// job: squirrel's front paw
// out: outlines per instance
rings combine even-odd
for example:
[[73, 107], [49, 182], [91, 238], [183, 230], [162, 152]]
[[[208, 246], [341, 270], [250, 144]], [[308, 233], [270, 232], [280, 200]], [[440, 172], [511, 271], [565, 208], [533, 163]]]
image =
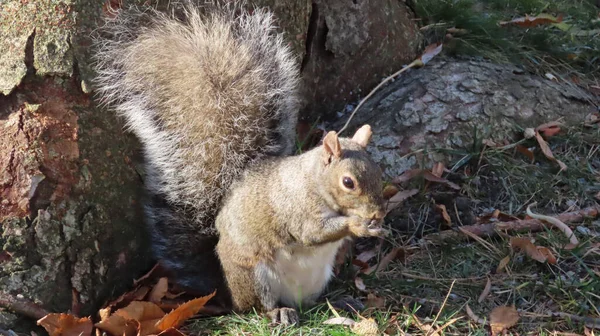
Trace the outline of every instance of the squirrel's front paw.
[[281, 308], [277, 308], [267, 312], [267, 316], [270, 318], [272, 323], [284, 325], [291, 325], [299, 323], [299, 317], [297, 312], [294, 308], [283, 307]]
[[351, 233], [356, 236], [360, 237], [383, 236], [386, 232], [381, 226], [381, 221], [369, 219], [365, 219], [358, 217], [352, 217], [349, 227]]

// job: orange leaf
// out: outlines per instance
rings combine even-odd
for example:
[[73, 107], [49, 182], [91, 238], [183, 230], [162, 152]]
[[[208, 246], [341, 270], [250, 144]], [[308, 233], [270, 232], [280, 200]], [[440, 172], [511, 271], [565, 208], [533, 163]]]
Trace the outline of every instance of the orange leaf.
[[370, 293], [369, 293], [367, 297], [367, 302], [366, 300], [365, 306], [368, 308], [374, 308], [381, 309], [385, 308], [385, 298], [379, 297], [374, 294]]
[[[121, 335], [125, 334], [129, 335], [130, 331], [134, 328], [139, 336], [143, 336], [158, 332], [161, 330], [155, 329], [154, 325], [158, 319], [162, 318], [165, 314], [154, 302], [133, 301], [126, 307], [118, 310], [108, 318], [94, 325], [99, 329], [106, 331], [114, 335]], [[147, 322], [152, 320], [152, 323]]]
[[436, 203], [436, 207], [440, 212], [443, 218], [446, 225], [448, 226], [452, 226], [452, 224], [451, 219], [448, 213], [445, 205], [441, 204], [437, 205]]
[[420, 59], [423, 64], [423, 65], [428, 63], [432, 58], [439, 54], [442, 50], [442, 44], [430, 44], [424, 51], [424, 52], [419, 59]]
[[398, 193], [398, 189], [393, 185], [389, 184], [384, 187], [383, 194], [384, 199], [388, 200], [392, 197], [397, 193]]
[[534, 161], [534, 154], [527, 148], [521, 145], [517, 145], [516, 148], [517, 151], [522, 154], [529, 158], [530, 162], [533, 163]]
[[199, 312], [211, 298], [215, 296], [216, 291], [206, 296], [194, 299], [187, 302], [183, 304], [163, 317], [161, 320], [156, 323], [156, 326], [159, 330], [164, 331], [170, 328], [176, 328], [180, 326], [184, 321], [190, 318]]
[[510, 256], [506, 256], [500, 261], [498, 267], [497, 265], [496, 273], [499, 273], [503, 272], [506, 267], [510, 261]]
[[521, 249], [523, 251], [531, 258], [537, 261], [542, 262], [547, 262], [552, 264], [556, 264], [556, 259], [548, 249], [544, 247], [535, 246], [529, 238], [513, 237], [509, 240], [512, 247]]
[[544, 154], [547, 158], [558, 163], [560, 167], [560, 171], [566, 170], [567, 166], [561, 161], [555, 158], [552, 153], [548, 145], [542, 137], [537, 131], [535, 135], [537, 141], [540, 146], [540, 148]]
[[504, 306], [501, 306], [494, 308], [490, 314], [490, 323], [492, 334], [494, 336], [513, 326], [518, 322], [520, 317], [518, 313], [514, 307]]
[[48, 332], [50, 336], [86, 336], [91, 335], [93, 327], [92, 321], [88, 318], [78, 318], [72, 315], [68, 314], [51, 313], [38, 320], [37, 324], [43, 327]]
[[165, 277], [161, 277], [158, 281], [150, 293], [148, 299], [150, 302], [159, 303], [166, 294], [168, 291], [168, 279]]
[[537, 16], [528, 16], [516, 18], [510, 21], [500, 21], [499, 24], [501, 26], [515, 25], [521, 27], [533, 27], [539, 25], [545, 24], [558, 23], [562, 22], [562, 15], [556, 17], [546, 14], [541, 14]]

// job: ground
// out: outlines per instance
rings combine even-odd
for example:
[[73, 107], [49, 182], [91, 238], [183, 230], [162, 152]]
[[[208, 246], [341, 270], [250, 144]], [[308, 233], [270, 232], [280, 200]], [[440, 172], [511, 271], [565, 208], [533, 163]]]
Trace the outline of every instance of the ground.
[[[581, 244], [575, 249], [564, 248], [568, 240], [562, 232], [546, 228], [540, 232], [507, 232], [478, 239], [445, 240], [437, 244], [425, 243], [427, 234], [486, 221], [485, 215], [499, 209], [501, 221], [524, 217], [526, 206], [536, 201], [535, 213], [556, 215], [598, 205], [600, 198], [600, 129], [597, 125], [562, 125], [559, 133], [547, 138], [554, 156], [566, 164], [568, 170], [560, 172], [557, 163], [549, 160], [542, 154], [535, 139], [512, 138], [496, 147], [485, 145], [486, 141], [474, 135], [472, 143], [451, 153], [455, 158], [443, 176], [461, 187], [460, 192], [443, 185], [414, 179], [402, 188], [418, 188], [419, 192], [390, 214], [387, 225], [392, 231], [369, 264], [376, 265], [393, 247], [401, 247], [399, 256], [384, 269], [368, 275], [360, 274], [365, 286], [356, 282], [358, 268], [350, 262], [355, 256], [375, 248], [377, 241], [365, 240], [357, 242], [354, 252], [324, 295], [331, 302], [344, 297], [352, 297], [374, 307], [358, 312], [335, 311], [355, 321], [371, 317], [377, 322], [380, 334], [401, 335], [408, 334], [489, 335], [490, 327], [469, 317], [466, 311], [467, 304], [476, 316], [487, 320], [495, 307], [514, 305], [520, 316], [518, 323], [508, 330], [508, 334], [531, 335], [591, 335], [591, 327], [600, 328], [600, 219], [589, 218], [571, 225]], [[452, 1], [414, 0], [413, 5], [431, 42], [446, 38], [445, 52], [475, 55], [501, 62], [511, 62], [541, 76], [552, 75], [586, 87], [596, 94], [598, 70], [599, 34], [599, 11], [592, 1], [552, 1], [524, 0], [502, 1]], [[193, 320], [185, 328], [193, 333], [216, 335], [291, 335], [314, 334], [341, 335], [353, 334], [348, 326], [323, 324], [336, 315], [324, 300], [318, 306], [302, 310], [300, 327], [272, 327], [267, 319], [255, 313]], [[510, 245], [511, 237], [534, 237], [536, 245], [548, 248], [558, 260], [555, 264], [535, 261]], [[563, 18], [559, 24], [534, 27], [500, 27], [498, 22], [528, 15], [534, 16], [542, 13]], [[451, 223], [449, 229], [436, 205], [445, 204]], [[514, 125], [516, 135], [525, 131], [518, 125]]]
[[[435, 203], [446, 205], [453, 227], [476, 222], [477, 218], [498, 209], [503, 213], [499, 219], [506, 215], [523, 216], [526, 205], [538, 202], [535, 213], [558, 214], [597, 205], [595, 196], [600, 190], [600, 128], [575, 125], [562, 128], [560, 133], [550, 138], [549, 143], [555, 156], [567, 164], [567, 170], [558, 174], [558, 165], [541, 155], [534, 140], [519, 141], [524, 147], [534, 149], [535, 163], [515, 149], [493, 149], [480, 144], [456, 153], [458, 159], [470, 155], [470, 160], [458, 160], [453, 172], [443, 175], [462, 186], [459, 192], [448, 187], [415, 179], [405, 186], [421, 190], [396, 211], [402, 214], [388, 225], [392, 232], [370, 264], [377, 265], [382, 256], [395, 247], [402, 247], [400, 255], [386, 268], [367, 276], [361, 275], [366, 288], [358, 289], [355, 283], [356, 268], [347, 262], [325, 296], [331, 302], [346, 296], [361, 300], [367, 305], [378, 306], [358, 313], [363, 317], [376, 319], [380, 331], [395, 335], [426, 333], [429, 324], [444, 335], [489, 334], [489, 327], [473, 321], [466, 314], [466, 304], [481, 318], [487, 318], [491, 310], [497, 306], [514, 305], [520, 314], [520, 322], [509, 331], [514, 334], [540, 334], [551, 335], [563, 332], [583, 334], [585, 323], [571, 320], [566, 314], [600, 318], [600, 220], [587, 219], [577, 225], [575, 232], [580, 241], [580, 247], [570, 250], [563, 248], [568, 241], [562, 232], [549, 229], [535, 233], [524, 232], [507, 234], [480, 240], [446, 240], [439, 244], [425, 244], [422, 237], [444, 228], [444, 221], [434, 207]], [[349, 327], [322, 324], [335, 315], [324, 301], [315, 307], [302, 311], [302, 325], [298, 327], [275, 327], [258, 314], [238, 315], [193, 320], [186, 328], [193, 333], [210, 334], [283, 335], [310, 334], [351, 335]], [[535, 238], [536, 245], [548, 247], [559, 261], [554, 265], [539, 262], [510, 247], [509, 239], [516, 236]], [[364, 240], [357, 242], [355, 255], [373, 249], [377, 241]], [[490, 279], [491, 291], [479, 304], [478, 299]], [[342, 315], [360, 321], [357, 313], [338, 311]], [[500, 261], [508, 256], [510, 260], [504, 269], [498, 270]]]

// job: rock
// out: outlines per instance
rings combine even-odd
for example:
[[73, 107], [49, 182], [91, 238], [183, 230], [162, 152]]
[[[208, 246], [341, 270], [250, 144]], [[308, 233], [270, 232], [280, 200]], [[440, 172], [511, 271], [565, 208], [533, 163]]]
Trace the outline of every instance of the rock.
[[[449, 158], [436, 151], [430, 151], [424, 156], [409, 153], [434, 148], [464, 148], [472, 144], [475, 128], [479, 139], [505, 140], [515, 137], [513, 125], [517, 124], [523, 128], [532, 127], [563, 117], [566, 122], [581, 122], [588, 113], [595, 111], [590, 94], [569, 85], [563, 85], [538, 76], [523, 73], [508, 65], [497, 65], [483, 61], [458, 60], [440, 57], [420, 69], [412, 69], [378, 92], [359, 110], [351, 122], [347, 135], [363, 123], [369, 123], [373, 129], [373, 145], [368, 149], [376, 160], [381, 163], [385, 174], [392, 178], [425, 162], [429, 168], [436, 160], [449, 162]], [[346, 114], [333, 124], [332, 129], [340, 129], [350, 114]]]

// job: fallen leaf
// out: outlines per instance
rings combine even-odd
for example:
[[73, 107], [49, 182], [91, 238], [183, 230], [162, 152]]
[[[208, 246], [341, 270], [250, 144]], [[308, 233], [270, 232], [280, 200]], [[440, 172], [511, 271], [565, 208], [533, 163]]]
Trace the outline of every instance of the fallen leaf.
[[389, 184], [385, 186], [383, 192], [383, 196], [385, 200], [388, 200], [398, 193], [398, 188], [391, 184]]
[[500, 21], [499, 24], [501, 26], [515, 25], [521, 27], [533, 27], [538, 25], [558, 23], [562, 22], [562, 15], [558, 17], [553, 16], [548, 14], [541, 14], [537, 16], [532, 16], [526, 15], [525, 17], [521, 17], [515, 18], [509, 21]]
[[448, 27], [447, 32], [454, 35], [463, 35], [468, 33], [468, 30], [459, 28], [452, 27], [454, 28], [449, 28]]
[[510, 243], [511, 247], [520, 249], [525, 252], [526, 255], [535, 260], [541, 262], [547, 262], [552, 264], [556, 264], [556, 258], [552, 254], [547, 248], [534, 245], [529, 238], [517, 237], [510, 237]]
[[478, 303], [482, 303], [489, 294], [491, 290], [491, 281], [488, 277], [486, 285], [483, 290], [478, 299]]
[[560, 167], [560, 171], [562, 171], [567, 170], [567, 166], [561, 161], [555, 158], [552, 153], [548, 145], [542, 137], [537, 131], [535, 135], [535, 136], [542, 151], [547, 158], [553, 161], [557, 162], [558, 163]]
[[[161, 331], [155, 327], [156, 321], [164, 317], [165, 314], [161, 308], [154, 303], [142, 301], [133, 301], [126, 307], [118, 310], [106, 319], [100, 322], [95, 324], [97, 328], [108, 332], [114, 335], [119, 335], [128, 334], [134, 325], [138, 336], [143, 336], [157, 333]], [[134, 321], [138, 323], [132, 323], [131, 321]]]
[[366, 285], [364, 283], [363, 279], [360, 277], [356, 277], [354, 280], [356, 288], [361, 291], [365, 292], [366, 290]]
[[501, 332], [515, 325], [519, 320], [519, 315], [514, 307], [506, 306], [501, 306], [494, 308], [490, 314], [490, 323], [492, 335], [496, 335]]
[[43, 327], [47, 331], [50, 336], [86, 336], [91, 335], [93, 327], [92, 321], [88, 317], [78, 318], [70, 314], [56, 313], [51, 313], [38, 320], [37, 324]]
[[445, 169], [445, 167], [443, 163], [442, 162], [438, 162], [434, 164], [431, 171], [434, 176], [440, 177], [442, 176]]
[[387, 254], [382, 258], [378, 264], [368, 268], [368, 269], [361, 271], [365, 274], [370, 274], [376, 271], [380, 271], [385, 269], [391, 261], [404, 256], [404, 249], [400, 247], [395, 247], [397, 248], [394, 248]]
[[448, 213], [445, 205], [441, 204], [435, 204], [436, 207], [440, 212], [443, 218], [446, 225], [450, 227], [452, 224], [451, 219]]
[[148, 301], [156, 303], [159, 303], [166, 294], [168, 291], [168, 279], [165, 277], [161, 277], [153, 288], [148, 297]]
[[379, 297], [374, 294], [370, 293], [367, 295], [367, 299], [365, 303], [365, 307], [370, 308], [384, 309], [385, 307], [385, 298]]
[[328, 325], [341, 325], [352, 326], [356, 323], [354, 320], [344, 317], [334, 317], [323, 322], [323, 324]]
[[397, 192], [394, 196], [389, 199], [387, 204], [386, 211], [388, 213], [396, 208], [400, 205], [407, 199], [415, 195], [419, 192], [419, 189], [412, 189], [408, 190], [404, 190]]
[[351, 328], [352, 332], [358, 335], [365, 336], [375, 336], [379, 334], [378, 326], [375, 320], [371, 318], [366, 318], [354, 324]]
[[122, 308], [128, 305], [134, 301], [139, 301], [144, 299], [150, 290], [150, 287], [146, 286], [139, 286], [134, 289], [122, 295], [116, 299], [110, 302], [106, 305], [105, 309], [109, 309], [108, 310], [109, 315], [113, 311], [117, 309]]
[[554, 75], [550, 73], [546, 73], [544, 76], [548, 79], [550, 80], [557, 81], [558, 81], [557, 77]]
[[564, 124], [559, 120], [546, 123], [542, 124], [535, 128], [535, 131], [543, 133], [545, 137], [550, 137], [556, 134], [561, 131], [560, 127]]
[[491, 148], [499, 147], [499, 144], [490, 139], [484, 139], [482, 142], [482, 144]]
[[372, 249], [370, 250], [364, 251], [359, 254], [356, 258], [356, 259], [365, 263], [366, 263], [370, 260], [377, 255], [378, 252], [374, 249]]
[[425, 48], [424, 52], [419, 59], [420, 59], [423, 65], [427, 64], [432, 58], [439, 54], [442, 50], [442, 44], [432, 44]]
[[534, 153], [527, 148], [521, 145], [517, 145], [516, 148], [516, 150], [520, 153], [524, 155], [528, 158], [531, 163], [533, 163], [535, 159], [534, 154]]
[[498, 267], [497, 265], [496, 273], [499, 273], [503, 272], [506, 267], [510, 261], [510, 256], [506, 256], [500, 261]]
[[163, 331], [159, 334], [156, 336], [186, 336], [185, 334], [175, 328], [170, 328], [168, 329]]
[[191, 300], [183, 304], [163, 317], [163, 318], [155, 324], [157, 328], [162, 331], [166, 330], [170, 328], [177, 328], [186, 320], [190, 318], [199, 312], [211, 298], [215, 296], [216, 292], [211, 293], [213, 294]]

